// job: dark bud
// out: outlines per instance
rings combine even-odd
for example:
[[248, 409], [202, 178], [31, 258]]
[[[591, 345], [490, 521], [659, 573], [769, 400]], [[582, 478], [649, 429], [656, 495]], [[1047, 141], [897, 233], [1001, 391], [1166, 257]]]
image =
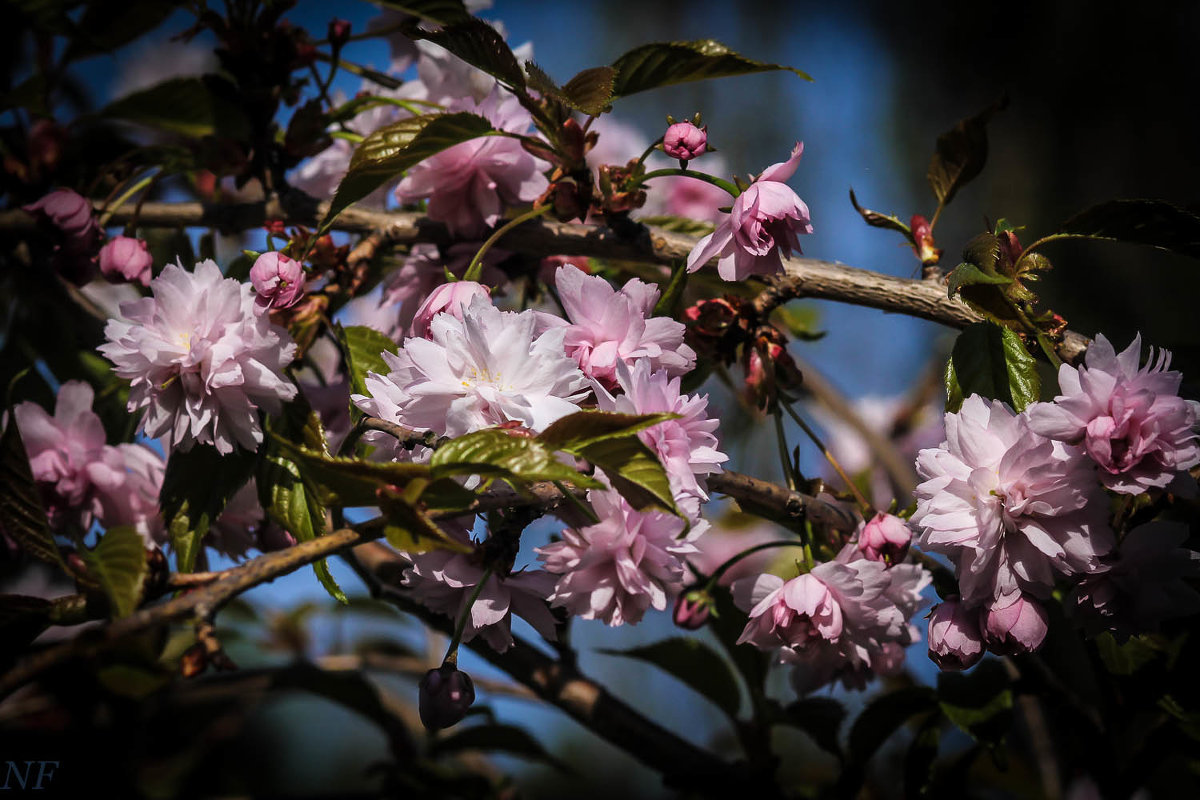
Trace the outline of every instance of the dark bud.
[[202, 642], [197, 642], [184, 651], [180, 659], [179, 668], [183, 678], [193, 678], [202, 673], [207, 669], [209, 661], [207, 652]]
[[332, 46], [339, 49], [349, 38], [351, 31], [351, 23], [346, 20], [335, 18], [329, 22], [327, 35]]
[[438, 668], [429, 670], [419, 684], [419, 715], [422, 722], [429, 731], [435, 731], [455, 725], [463, 719], [475, 699], [475, 692], [472, 680], [468, 674], [457, 669], [455, 664], [447, 662]]

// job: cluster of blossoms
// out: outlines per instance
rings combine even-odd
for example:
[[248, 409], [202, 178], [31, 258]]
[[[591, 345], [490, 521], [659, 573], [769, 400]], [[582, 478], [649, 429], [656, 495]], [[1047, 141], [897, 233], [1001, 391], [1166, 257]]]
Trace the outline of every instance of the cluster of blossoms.
[[[930, 620], [929, 644], [932, 657], [945, 668], [964, 668], [980, 658], [984, 645], [998, 654], [1037, 649], [1047, 631], [1045, 611], [1039, 603], [1049, 597], [1059, 576], [1076, 580], [1071, 607], [1086, 627], [1124, 632], [1149, 630], [1163, 618], [1189, 613], [1200, 599], [1181, 579], [1197, 574], [1197, 555], [1179, 546], [1185, 535], [1166, 523], [1141, 526], [1126, 533], [1119, 546], [1110, 525], [1106, 489], [1128, 495], [1167, 487], [1200, 462], [1196, 428], [1200, 404], [1177, 397], [1181, 375], [1171, 370], [1166, 352], [1139, 368], [1140, 337], [1119, 355], [1104, 336], [1097, 336], [1080, 368], [1063, 365], [1058, 375], [1062, 394], [1051, 403], [1034, 403], [1018, 415], [1002, 403], [969, 396], [958, 413], [946, 414], [946, 439], [940, 447], [922, 450], [916, 463], [921, 477], [912, 523], [920, 529], [920, 546], [948, 557], [954, 565], [961, 594], [936, 609]], [[1156, 581], [1137, 581], [1153, 569]]]

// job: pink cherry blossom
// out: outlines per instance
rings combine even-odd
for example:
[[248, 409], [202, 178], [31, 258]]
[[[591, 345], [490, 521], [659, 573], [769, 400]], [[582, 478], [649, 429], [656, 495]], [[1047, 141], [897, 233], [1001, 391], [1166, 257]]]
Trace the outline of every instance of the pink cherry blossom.
[[555, 285], [569, 321], [565, 329], [564, 344], [567, 353], [576, 359], [585, 375], [599, 380], [611, 389], [616, 383], [616, 365], [619, 361], [631, 366], [636, 361], [647, 361], [651, 370], [663, 370], [673, 377], [684, 374], [695, 366], [695, 352], [683, 342], [686, 326], [670, 318], [651, 316], [659, 295], [658, 288], [633, 278], [618, 292], [604, 278], [587, 274], [573, 266], [563, 265], [555, 273]]
[[415, 428], [455, 436], [513, 420], [537, 432], [561, 417], [578, 410], [577, 404], [586, 394], [586, 380], [573, 360], [563, 352], [561, 327], [537, 334], [538, 318], [531, 310], [519, 313], [499, 311], [483, 296], [472, 299], [461, 320], [449, 314], [439, 314], [432, 320], [429, 339], [409, 338], [397, 354], [382, 353], [390, 371], [385, 377], [369, 372], [365, 383], [372, 396], [352, 395], [356, 405], [366, 413]]
[[[498, 222], [505, 208], [529, 202], [538, 198], [547, 186], [547, 179], [540, 173], [541, 163], [522, 148], [520, 141], [504, 136], [485, 136], [455, 145], [426, 159], [411, 169], [396, 189], [397, 200], [402, 203], [412, 203], [428, 198], [427, 216], [444, 224], [454, 236], [480, 236]], [[472, 112], [487, 118], [496, 129], [524, 134], [531, 126], [531, 118], [515, 98], [497, 89], [478, 105], [470, 101], [457, 102], [451, 110]]]
[[144, 240], [123, 236], [116, 236], [101, 248], [98, 261], [101, 272], [108, 280], [136, 282], [148, 287], [151, 279], [153, 259], [148, 250], [148, 245]]
[[719, 224], [715, 231], [699, 241], [688, 257], [687, 266], [689, 272], [694, 272], [714, 257], [718, 258], [718, 272], [726, 281], [741, 281], [752, 275], [773, 275], [782, 271], [781, 256], [801, 251], [797, 235], [812, 233], [808, 207], [784, 182], [795, 172], [803, 150], [803, 143], [797, 143], [788, 160], [768, 167], [744, 192], [734, 199], [730, 215]]
[[470, 303], [473, 298], [478, 297], [490, 300], [490, 293], [487, 287], [473, 281], [456, 281], [451, 283], [444, 283], [434, 289], [416, 311], [411, 327], [412, 336], [420, 338], [429, 338], [430, 325], [434, 317], [441, 313], [447, 313], [462, 321], [464, 307]]
[[109, 342], [97, 349], [114, 364], [116, 374], [131, 381], [128, 411], [145, 410], [138, 428], [151, 438], [166, 436], [171, 444], [187, 451], [194, 443], [213, 444], [220, 453], [231, 453], [235, 444], [254, 451], [264, 438], [257, 413], [260, 408], [277, 415], [298, 389], [281, 372], [293, 359], [295, 347], [288, 334], [256, 309], [252, 287], [223, 277], [217, 265], [208, 259], [189, 272], [177, 265], [169, 265], [150, 283], [152, 297], [121, 304], [121, 316], [108, 321], [104, 333]]
[[94, 502], [94, 484], [89, 474], [89, 467], [103, 458], [106, 443], [104, 429], [98, 416], [92, 410], [94, 391], [89, 384], [78, 381], [68, 381], [62, 385], [56, 398], [54, 416], [49, 415], [40, 405], [27, 401], [16, 405], [13, 414], [28, 457], [33, 477], [41, 486], [50, 520], [57, 527], [73, 522], [85, 530], [90, 524], [92, 514], [99, 510]]
[[298, 261], [276, 251], [268, 251], [259, 255], [249, 273], [249, 277], [256, 293], [255, 302], [259, 308], [285, 309], [295, 305], [302, 298], [305, 288], [305, 276], [303, 265]]
[[96, 488], [99, 521], [107, 528], [118, 526], [131, 526], [142, 536], [147, 547], [166, 544], [167, 532], [159, 513], [159, 497], [166, 466], [164, 459], [153, 449], [143, 444], [123, 444], [105, 447], [102, 459], [89, 465], [88, 473]]
[[978, 608], [969, 608], [956, 598], [950, 598], [933, 609], [929, 616], [927, 637], [929, 656], [943, 671], [959, 671], [968, 669], [981, 659], [984, 651], [983, 638], [979, 623], [980, 614]]
[[634, 414], [657, 413], [679, 413], [680, 418], [662, 422], [640, 432], [639, 437], [659, 458], [665, 467], [676, 503], [692, 519], [698, 519], [701, 503], [709, 499], [702, 476], [722, 471], [720, 465], [729, 457], [717, 449], [718, 442], [715, 433], [720, 421], [706, 417], [708, 396], [684, 395], [680, 393], [680, 377], [671, 378], [663, 369], [652, 373], [648, 359], [639, 359], [630, 370], [622, 361], [617, 366], [618, 385], [625, 393], [614, 397], [600, 384], [594, 384], [600, 410]]
[[880, 512], [860, 527], [857, 537], [857, 544], [863, 555], [869, 560], [878, 561], [891, 565], [901, 562], [907, 553], [912, 536], [907, 524], [897, 516]]
[[59, 235], [52, 259], [53, 268], [67, 279], [78, 285], [86, 284], [94, 274], [96, 250], [101, 236], [101, 232], [94, 217], [91, 203], [81, 195], [69, 189], [58, 189], [44, 196], [34, 203], [23, 206], [24, 210], [48, 222], [58, 229]]
[[1127, 494], [1141, 494], [1151, 487], [1164, 488], [1181, 472], [1200, 463], [1200, 446], [1195, 429], [1200, 418], [1200, 403], [1178, 397], [1181, 373], [1169, 369], [1171, 353], [1161, 349], [1156, 359], [1152, 348], [1148, 362], [1139, 369], [1141, 345], [1140, 334], [1118, 355], [1104, 335], [1098, 335], [1086, 353], [1084, 366], [1076, 368], [1064, 363], [1059, 370], [1059, 382], [1063, 393], [1052, 403], [1035, 403], [1027, 411], [1032, 429], [1043, 436], [1072, 444], [1080, 444], [1099, 467], [1100, 480], [1111, 490]]
[[1057, 575], [1087, 574], [1100, 568], [1101, 559], [1114, 545], [1107, 519], [1107, 503], [1090, 463], [1080, 449], [1044, 438], [1030, 430], [1025, 416], [1016, 416], [1005, 404], [973, 395], [965, 400], [959, 412], [945, 415], [947, 440], [938, 448], [921, 450], [916, 467], [924, 482], [916, 488], [917, 508], [911, 522], [922, 530], [918, 542], [926, 550], [947, 555], [954, 562], [964, 602], [974, 605], [1012, 599], [1022, 590], [1036, 597], [1047, 597]]
[[994, 603], [987, 607], [983, 615], [983, 633], [989, 650], [999, 655], [1014, 655], [1036, 651], [1044, 640], [1048, 630], [1048, 618], [1045, 610], [1039, 602], [1023, 594], [1008, 602]]
[[664, 611], [669, 597], [681, 588], [684, 575], [683, 557], [695, 552], [693, 541], [703, 533], [705, 523], [694, 524], [686, 537], [680, 538], [685, 524], [683, 520], [661, 511], [637, 512], [616, 491], [589, 492], [588, 499], [600, 520], [599, 524], [563, 531], [563, 540], [535, 549], [548, 572], [560, 576], [550, 597], [551, 603], [585, 619], [599, 619], [611, 626], [638, 623], [650, 607]]
[[[404, 575], [403, 584], [416, 600], [431, 610], [457, 621], [463, 613], [469, 613], [462, 640], [468, 642], [478, 635], [499, 652], [505, 652], [513, 642], [510, 626], [513, 612], [525, 619], [545, 638], [552, 641], [555, 637], [555, 621], [546, 603], [554, 585], [555, 577], [541, 571], [516, 571], [507, 576], [491, 574], [468, 612], [466, 606], [486, 570], [475, 555], [439, 549], [424, 553], [404, 554], [413, 566]], [[471, 542], [465, 530], [461, 526], [450, 534], [464, 545]]]

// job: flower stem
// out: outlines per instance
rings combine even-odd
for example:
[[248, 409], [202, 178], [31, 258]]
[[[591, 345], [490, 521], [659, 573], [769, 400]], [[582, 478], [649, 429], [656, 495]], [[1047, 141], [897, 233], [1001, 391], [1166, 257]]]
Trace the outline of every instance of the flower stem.
[[755, 553], [768, 549], [789, 546], [808, 547], [802, 541], [781, 540], [758, 544], [731, 557], [724, 562], [713, 572], [706, 585], [706, 591], [710, 591], [717, 584], [719, 580], [730, 568], [743, 559]]
[[134, 183], [128, 188], [109, 205], [105, 209], [98, 221], [98, 227], [105, 228], [113, 213], [125, 203], [134, 195], [149, 185], [156, 178], [157, 172], [151, 172]]
[[458, 650], [465, 628], [473, 607], [486, 583], [492, 575], [492, 567], [487, 567], [475, 587], [465, 607], [462, 611], [456, 623], [452, 638], [448, 646], [444, 660], [456, 664]]
[[482, 272], [482, 258], [491, 247], [504, 235], [514, 228], [527, 221], [537, 218], [550, 210], [550, 205], [537, 207], [511, 220], [494, 232], [482, 245], [475, 255], [463, 276], [462, 280], [478, 282]]
[[781, 403], [781, 405], [814, 443], [843, 481], [859, 503], [865, 515], [872, 515], [874, 510], [871, 504], [865, 497], [857, 486], [845, 472], [837, 460], [816, 434], [788, 403]]
[[731, 182], [700, 172], [675, 168], [665, 168], [652, 171], [642, 176], [639, 181], [639, 185], [653, 178], [673, 176], [681, 176], [696, 179], [718, 187], [725, 191], [735, 198], [741, 194], [740, 190]]

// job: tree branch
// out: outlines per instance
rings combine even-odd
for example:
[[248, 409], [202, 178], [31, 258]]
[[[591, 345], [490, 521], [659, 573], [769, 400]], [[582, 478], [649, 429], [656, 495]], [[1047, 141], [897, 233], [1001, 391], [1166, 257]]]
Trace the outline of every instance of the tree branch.
[[[771, 289], [758, 301], [778, 303], [801, 297], [831, 300], [922, 318], [960, 329], [983, 318], [959, 299], [949, 299], [941, 282], [900, 278], [826, 261], [796, 257], [785, 262], [786, 274], [771, 280]], [[630, 233], [600, 226], [541, 220], [524, 223], [506, 234], [497, 245], [537, 256], [578, 255], [671, 265], [685, 259], [696, 243], [695, 238], [651, 226], [630, 226]], [[290, 224], [316, 225], [329, 206], [293, 191], [282, 199], [250, 204], [144, 203], [138, 217], [140, 224], [152, 227], [201, 226], [236, 232], [262, 226], [269, 220], [281, 219]], [[361, 252], [355, 251], [359, 261], [382, 246], [429, 242], [446, 244], [453, 240], [444, 226], [416, 213], [379, 212], [350, 207], [339, 216], [335, 226], [339, 230], [368, 234]], [[20, 209], [0, 212], [0, 235], [35, 231], [35, 218]], [[1057, 349], [1064, 361], [1075, 362], [1086, 352], [1088, 338], [1068, 330]], [[133, 209], [122, 207], [113, 213], [110, 224], [126, 224], [132, 217]]]

